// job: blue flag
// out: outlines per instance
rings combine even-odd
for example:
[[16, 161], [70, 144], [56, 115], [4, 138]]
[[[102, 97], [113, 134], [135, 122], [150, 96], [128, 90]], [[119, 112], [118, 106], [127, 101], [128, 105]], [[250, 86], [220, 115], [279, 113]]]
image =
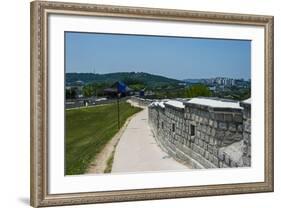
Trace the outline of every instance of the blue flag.
[[117, 87], [118, 92], [121, 93], [126, 93], [126, 85], [122, 82], [118, 82]]

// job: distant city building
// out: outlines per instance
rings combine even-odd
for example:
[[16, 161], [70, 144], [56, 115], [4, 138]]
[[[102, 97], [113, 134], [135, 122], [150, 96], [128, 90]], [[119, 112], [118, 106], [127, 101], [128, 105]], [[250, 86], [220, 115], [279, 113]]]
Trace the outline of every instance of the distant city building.
[[[251, 79], [246, 80], [244, 79], [237, 79], [225, 77], [213, 77], [215, 78], [197, 79], [185, 79], [186, 86], [188, 86], [196, 84], [200, 84], [200, 83], [208, 86], [210, 90], [215, 92], [218, 91], [222, 90], [223, 91], [227, 90], [233, 86], [240, 88], [250, 88], [251, 83]], [[180, 83], [179, 85], [181, 85]], [[214, 87], [215, 86], [217, 87]]]
[[212, 91], [216, 91], [216, 86], [211, 86], [213, 87], [209, 87], [209, 90]]
[[235, 79], [229, 78], [218, 77], [218, 78], [211, 79], [211, 82], [214, 84], [222, 85], [227, 86], [231, 86], [235, 85]]
[[200, 83], [205, 84], [211, 86], [219, 85], [220, 86], [237, 86], [237, 85], [241, 86], [245, 86], [249, 85], [251, 81], [250, 79], [246, 81], [243, 79], [236, 79], [224, 77], [216, 77], [214, 78], [202, 79], [198, 79], [198, 82], [196, 83]]

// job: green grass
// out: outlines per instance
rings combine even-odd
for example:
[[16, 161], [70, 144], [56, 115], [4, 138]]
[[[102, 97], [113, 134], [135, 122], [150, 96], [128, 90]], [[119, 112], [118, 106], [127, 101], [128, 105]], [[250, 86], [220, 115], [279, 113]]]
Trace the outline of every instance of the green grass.
[[105, 171], [104, 169], [104, 173], [110, 173], [112, 169], [113, 162], [114, 158], [114, 155], [115, 151], [113, 151], [110, 156], [110, 157], [107, 161], [107, 165]]
[[[116, 103], [105, 105], [78, 109], [66, 110], [66, 140], [65, 147], [66, 157], [65, 161], [66, 167], [65, 171], [66, 175], [70, 175], [83, 174], [87, 169], [91, 161], [95, 159], [96, 155], [102, 150], [108, 141], [118, 132], [117, 115], [117, 107]], [[120, 102], [120, 120], [121, 128], [127, 120], [127, 118], [142, 110], [139, 108], [133, 107], [129, 104], [124, 102]]]

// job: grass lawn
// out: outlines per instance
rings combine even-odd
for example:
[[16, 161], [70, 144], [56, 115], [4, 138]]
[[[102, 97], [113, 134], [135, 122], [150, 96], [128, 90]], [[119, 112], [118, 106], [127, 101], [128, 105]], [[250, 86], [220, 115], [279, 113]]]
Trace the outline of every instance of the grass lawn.
[[[110, 139], [118, 132], [117, 115], [117, 107], [116, 103], [106, 105], [84, 108], [78, 109], [66, 110], [66, 134], [65, 149], [66, 157], [65, 161], [66, 169], [65, 171], [66, 175], [70, 175], [83, 174], [87, 169], [89, 164], [95, 157], [103, 148]], [[129, 104], [124, 102], [120, 102], [120, 123], [122, 127], [129, 116], [141, 111], [141, 108], [133, 107]]]

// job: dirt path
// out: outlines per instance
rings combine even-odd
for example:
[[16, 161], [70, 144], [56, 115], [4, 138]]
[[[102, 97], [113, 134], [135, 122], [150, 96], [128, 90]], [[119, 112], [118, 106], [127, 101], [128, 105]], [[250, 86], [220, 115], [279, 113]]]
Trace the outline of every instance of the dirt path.
[[90, 164], [87, 171], [86, 170], [86, 174], [93, 174], [104, 173], [107, 167], [107, 162], [108, 160], [112, 155], [113, 154], [117, 144], [128, 125], [132, 118], [136, 116], [136, 115], [141, 112], [138, 112], [127, 119], [127, 120], [123, 126], [118, 132], [106, 145], [101, 152], [97, 155], [96, 159], [92, 162]]

